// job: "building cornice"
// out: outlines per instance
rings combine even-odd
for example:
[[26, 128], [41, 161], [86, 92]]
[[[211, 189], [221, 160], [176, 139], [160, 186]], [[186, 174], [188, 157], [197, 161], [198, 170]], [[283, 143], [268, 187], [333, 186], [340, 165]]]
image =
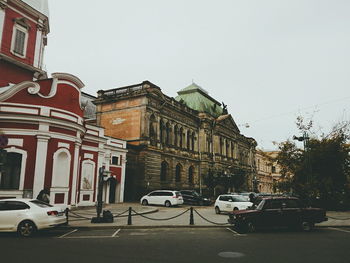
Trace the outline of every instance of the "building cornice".
[[15, 65], [27, 70], [32, 71], [30, 72], [37, 73], [44, 78], [46, 78], [47, 74], [46, 71], [40, 69], [25, 63], [19, 61], [13, 58], [2, 53], [0, 53], [0, 60], [4, 60], [10, 63], [15, 64]]

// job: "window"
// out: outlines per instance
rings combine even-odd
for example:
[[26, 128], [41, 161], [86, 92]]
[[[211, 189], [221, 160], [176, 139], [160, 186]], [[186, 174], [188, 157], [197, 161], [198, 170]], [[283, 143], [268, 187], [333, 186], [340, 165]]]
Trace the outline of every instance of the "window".
[[195, 139], [195, 134], [193, 131], [191, 138], [191, 150], [194, 151]]
[[191, 132], [189, 131], [187, 131], [187, 149], [190, 150], [191, 144], [190, 145], [191, 141]]
[[114, 165], [118, 165], [119, 163], [119, 158], [115, 156], [112, 156], [111, 164]]
[[6, 164], [3, 169], [3, 171], [0, 175], [0, 189], [19, 189], [20, 182], [21, 168], [22, 158], [22, 154], [12, 152], [8, 152], [7, 155], [6, 160]]
[[180, 182], [181, 180], [181, 165], [179, 164], [177, 164], [176, 169], [175, 180], [176, 182]]
[[6, 204], [7, 207], [6, 210], [20, 210], [29, 209], [30, 207], [26, 204], [22, 202], [18, 201], [7, 201]]
[[26, 53], [28, 36], [28, 29], [25, 27], [17, 23], [14, 25], [13, 32], [11, 48], [11, 51], [13, 54], [23, 58], [26, 57]]
[[271, 167], [272, 173], [276, 173], [276, 167], [274, 166]]
[[189, 184], [193, 184], [194, 183], [193, 172], [194, 168], [193, 170], [193, 166], [190, 166], [188, 172], [188, 180]]
[[161, 164], [161, 169], [160, 180], [162, 181], [166, 181], [168, 169], [168, 166], [167, 162], [163, 161]]

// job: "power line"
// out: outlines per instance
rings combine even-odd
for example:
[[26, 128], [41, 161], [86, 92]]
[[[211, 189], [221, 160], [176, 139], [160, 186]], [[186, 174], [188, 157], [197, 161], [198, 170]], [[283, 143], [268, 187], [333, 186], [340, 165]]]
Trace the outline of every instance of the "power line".
[[350, 99], [350, 96], [349, 96], [347, 97], [346, 97], [339, 99], [332, 100], [310, 106], [305, 107], [282, 113], [274, 115], [255, 120], [249, 123], [255, 123], [266, 120], [274, 118], [281, 117], [287, 115], [296, 113], [296, 112], [312, 108], [315, 108], [315, 112], [314, 110], [313, 115], [314, 113], [320, 111], [316, 109], [320, 107], [325, 105], [334, 103], [345, 100]]

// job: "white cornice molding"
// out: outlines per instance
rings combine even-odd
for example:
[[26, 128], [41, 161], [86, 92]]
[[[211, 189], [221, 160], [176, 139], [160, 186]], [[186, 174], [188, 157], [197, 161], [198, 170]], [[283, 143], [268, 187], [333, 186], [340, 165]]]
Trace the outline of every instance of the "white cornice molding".
[[5, 91], [0, 95], [0, 102], [4, 101], [13, 96], [20, 91], [28, 87], [28, 93], [32, 95], [37, 95], [41, 97], [46, 99], [54, 97], [56, 95], [57, 91], [58, 84], [66, 84], [71, 86], [75, 88], [79, 93], [79, 105], [82, 110], [83, 108], [81, 101], [81, 90], [84, 86], [84, 83], [77, 77], [73, 75], [66, 73], [53, 73], [52, 76], [53, 78], [50, 91], [48, 95], [44, 95], [39, 93], [40, 89], [39, 83], [31, 81], [25, 81], [18, 84], [15, 84], [12, 88]]
[[77, 77], [71, 74], [65, 73], [52, 73], [52, 77], [54, 78], [67, 80], [72, 82], [77, 86], [79, 90], [83, 88], [85, 86], [83, 82]]
[[22, 82], [13, 86], [9, 89], [0, 94], [0, 102], [3, 101], [4, 101], [10, 98], [20, 91], [27, 88], [28, 93], [33, 94], [37, 93], [40, 89], [40, 85], [38, 83], [30, 81], [26, 81]]

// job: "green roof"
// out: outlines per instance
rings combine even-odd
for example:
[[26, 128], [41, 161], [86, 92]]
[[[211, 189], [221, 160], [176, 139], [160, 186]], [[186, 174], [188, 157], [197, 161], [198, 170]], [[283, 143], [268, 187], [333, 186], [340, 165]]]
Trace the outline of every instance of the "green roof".
[[223, 110], [221, 107], [221, 103], [220, 103], [211, 97], [209, 95], [207, 91], [206, 91], [198, 85], [194, 83], [191, 84], [191, 85], [179, 91], [177, 97], [175, 97], [176, 100], [184, 103], [189, 107], [200, 112], [204, 112], [214, 117], [217, 117], [221, 115]]

